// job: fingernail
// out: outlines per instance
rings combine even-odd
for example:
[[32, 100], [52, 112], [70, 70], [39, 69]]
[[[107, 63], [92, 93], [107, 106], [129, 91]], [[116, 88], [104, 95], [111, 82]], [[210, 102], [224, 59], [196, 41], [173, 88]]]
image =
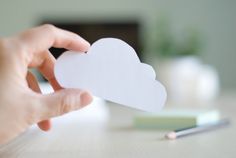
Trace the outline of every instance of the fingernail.
[[91, 103], [93, 99], [92, 95], [87, 92], [83, 92], [80, 96], [81, 106], [85, 106]]
[[80, 36], [78, 34], [78, 39], [85, 44], [88, 49], [90, 47], [90, 43]]

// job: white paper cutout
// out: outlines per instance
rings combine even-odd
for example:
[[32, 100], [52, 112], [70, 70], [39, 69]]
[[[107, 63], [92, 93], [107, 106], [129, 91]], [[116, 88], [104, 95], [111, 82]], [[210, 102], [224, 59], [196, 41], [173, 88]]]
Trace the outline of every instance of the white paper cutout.
[[55, 76], [60, 85], [65, 88], [78, 88], [88, 90], [94, 95], [110, 101], [149, 112], [157, 112], [164, 106], [166, 99], [166, 91], [163, 85], [155, 79], [156, 75], [155, 72], [151, 66], [140, 62], [140, 61], [133, 48], [123, 41], [115, 38], [104, 38], [93, 43], [87, 53], [67, 52], [60, 56], [56, 62], [55, 67]]

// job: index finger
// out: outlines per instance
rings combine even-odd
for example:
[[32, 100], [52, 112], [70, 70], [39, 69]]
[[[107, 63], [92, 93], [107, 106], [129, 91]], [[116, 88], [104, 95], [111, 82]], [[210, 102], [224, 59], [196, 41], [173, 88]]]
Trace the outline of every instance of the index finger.
[[[61, 29], [58, 28], [52, 25], [47, 24], [29, 30], [22, 33], [18, 36], [16, 37], [20, 43], [21, 47], [23, 47], [23, 51], [20, 52], [24, 55], [19, 57], [23, 58], [23, 60], [26, 67], [24, 68], [31, 67], [37, 67], [46, 79], [47, 78], [52, 85], [55, 91], [61, 88], [55, 80], [54, 82], [55, 79], [53, 71], [55, 62], [55, 59], [48, 50], [50, 47], [65, 48], [71, 50], [79, 51], [81, 52], [86, 51], [89, 49], [90, 45], [89, 43], [78, 35], [74, 33]], [[26, 72], [26, 69], [23, 70]]]
[[41, 26], [34, 28], [22, 33], [19, 37], [21, 42], [24, 46], [26, 48], [26, 52], [39, 53], [44, 51], [48, 49], [53, 46], [53, 47], [60, 48], [65, 48], [70, 50], [81, 51], [87, 51], [90, 46], [90, 44], [85, 40], [78, 35], [74, 33], [61, 29], [49, 24], [46, 24]]

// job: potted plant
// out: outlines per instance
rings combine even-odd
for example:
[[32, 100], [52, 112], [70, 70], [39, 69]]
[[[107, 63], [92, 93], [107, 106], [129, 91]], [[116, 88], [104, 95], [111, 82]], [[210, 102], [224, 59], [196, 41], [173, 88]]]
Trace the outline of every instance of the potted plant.
[[154, 67], [157, 71], [157, 75], [162, 81], [165, 85], [167, 89], [168, 95], [170, 100], [179, 101], [182, 103], [195, 100], [196, 101], [202, 101], [211, 100], [217, 95], [219, 88], [219, 82], [218, 75], [215, 69], [208, 65], [203, 64], [200, 59], [199, 55], [203, 47], [203, 39], [201, 35], [197, 29], [187, 29], [182, 33], [178, 36], [174, 36], [174, 35], [167, 20], [166, 19], [162, 19], [158, 21], [154, 35], [153, 42], [154, 40], [153, 47], [154, 53], [153, 55], [157, 61]]

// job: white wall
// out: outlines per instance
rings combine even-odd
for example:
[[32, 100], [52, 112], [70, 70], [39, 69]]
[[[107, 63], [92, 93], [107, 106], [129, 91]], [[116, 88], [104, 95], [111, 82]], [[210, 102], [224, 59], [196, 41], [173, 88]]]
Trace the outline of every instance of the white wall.
[[147, 0], [143, 1], [133, 0], [119, 0], [114, 1], [110, 0], [71, 0], [63, 1], [55, 0], [51, 1], [47, 0], [39, 0], [35, 1], [31, 0], [22, 0], [18, 1], [8, 0], [0, 0], [0, 36], [7, 36], [38, 24], [42, 19], [49, 18], [60, 19], [60, 18], [79, 21], [80, 20], [90, 20], [109, 19], [114, 20], [124, 18], [139, 18], [143, 23], [144, 29], [143, 36], [145, 44], [147, 44], [146, 50], [149, 50], [150, 43], [150, 39], [153, 29], [153, 24], [155, 24], [158, 17], [165, 14], [169, 17], [176, 32], [178, 32], [186, 26], [193, 26], [200, 29], [206, 35], [207, 48], [203, 51], [201, 56], [204, 61], [215, 66], [219, 71], [222, 85], [224, 89], [236, 89], [236, 75], [235, 71], [236, 67], [236, 15], [236, 0], [153, 0]]

